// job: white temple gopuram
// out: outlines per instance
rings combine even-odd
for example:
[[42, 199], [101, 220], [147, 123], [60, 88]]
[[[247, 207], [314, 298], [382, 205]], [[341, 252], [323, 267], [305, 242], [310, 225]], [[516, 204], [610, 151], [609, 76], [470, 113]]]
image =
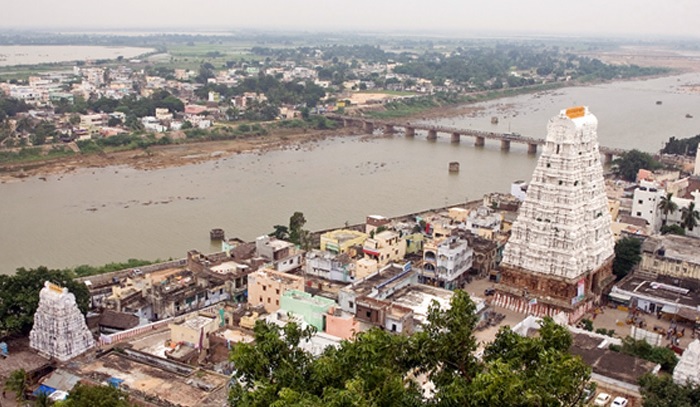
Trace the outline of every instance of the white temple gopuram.
[[34, 324], [30, 334], [30, 347], [44, 354], [64, 362], [83, 353], [94, 346], [95, 342], [85, 322], [85, 318], [78, 308], [74, 295], [65, 288], [58, 286], [47, 281], [40, 293], [40, 299], [38, 308], [34, 316]]
[[679, 385], [691, 384], [696, 386], [700, 384], [700, 340], [696, 339], [690, 343], [683, 353], [673, 372], [673, 381]]
[[613, 281], [612, 270], [614, 243], [597, 138], [597, 118], [585, 107], [581, 106], [563, 110], [548, 122], [546, 142], [535, 169], [524, 201], [511, 231], [511, 236], [505, 247], [501, 266], [501, 277], [495, 299], [497, 305], [538, 316], [551, 316], [561, 311], [565, 312], [571, 321], [577, 321], [598, 300], [603, 289]]

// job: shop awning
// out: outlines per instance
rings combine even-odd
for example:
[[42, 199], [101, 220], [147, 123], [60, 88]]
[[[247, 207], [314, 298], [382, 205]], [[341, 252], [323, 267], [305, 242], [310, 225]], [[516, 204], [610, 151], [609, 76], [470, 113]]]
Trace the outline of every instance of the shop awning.
[[690, 321], [700, 321], [700, 314], [698, 311], [686, 308], [680, 308], [677, 313], [679, 317], [683, 318]]
[[622, 303], [629, 303], [631, 300], [631, 296], [615, 292], [611, 292], [610, 294], [609, 292], [609, 298], [614, 301]]
[[674, 315], [678, 313], [678, 307], [671, 305], [670, 305], [667, 304], [662, 307], [661, 312]]

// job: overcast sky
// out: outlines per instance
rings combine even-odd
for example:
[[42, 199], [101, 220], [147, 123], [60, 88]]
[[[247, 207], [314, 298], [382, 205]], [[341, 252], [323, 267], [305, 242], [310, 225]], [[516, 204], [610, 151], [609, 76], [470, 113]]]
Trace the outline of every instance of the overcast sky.
[[240, 29], [245, 28], [316, 31], [337, 30], [423, 32], [538, 34], [584, 35], [700, 37], [700, 0], [421, 0], [360, 0], [342, 1], [320, 0], [45, 0], [2, 0], [3, 21], [0, 28], [70, 28], [83, 29], [156, 28]]

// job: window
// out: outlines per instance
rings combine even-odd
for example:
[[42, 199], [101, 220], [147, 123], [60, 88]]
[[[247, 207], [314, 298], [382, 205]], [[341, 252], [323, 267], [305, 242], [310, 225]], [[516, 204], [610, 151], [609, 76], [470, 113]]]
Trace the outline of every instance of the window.
[[641, 199], [639, 200], [638, 201], [639, 204], [643, 204], [643, 200]]
[[353, 301], [349, 301], [348, 304], [350, 309], [354, 308], [354, 303]]
[[391, 330], [392, 332], [396, 332], [397, 328], [396, 324], [392, 324]]
[[276, 289], [276, 294], [279, 295], [280, 294], [280, 290], [278, 289]]
[[271, 303], [271, 299], [269, 296], [267, 299], [267, 303], [270, 304]]
[[641, 212], [637, 212], [636, 215], [637, 217], [641, 217]]
[[261, 295], [259, 298], [259, 302], [262, 303], [263, 303], [263, 298]]
[[262, 287], [263, 291], [266, 291], [266, 287], [264, 284]]
[[276, 300], [276, 305], [279, 306], [279, 300]]
[[371, 318], [371, 311], [366, 311], [366, 316], [367, 318]]

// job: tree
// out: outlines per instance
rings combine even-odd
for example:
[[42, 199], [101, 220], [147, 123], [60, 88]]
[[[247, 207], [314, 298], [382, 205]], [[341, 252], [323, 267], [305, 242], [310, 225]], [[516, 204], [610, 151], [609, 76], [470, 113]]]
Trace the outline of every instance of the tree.
[[662, 235], [669, 234], [673, 234], [683, 236], [685, 235], [685, 229], [679, 225], [675, 224], [671, 224], [673, 225], [663, 225], [660, 229], [660, 231]]
[[51, 270], [43, 266], [35, 269], [28, 269], [21, 268], [13, 275], [0, 275], [0, 332], [28, 334], [33, 325], [33, 317], [39, 302], [39, 292], [44, 286], [44, 282], [48, 281], [66, 288], [75, 295], [76, 301], [81, 312], [85, 314], [89, 308], [90, 298], [87, 287], [83, 284], [75, 281], [68, 272], [59, 270]]
[[121, 119], [117, 117], [110, 117], [107, 124], [110, 127], [115, 127], [121, 125], [122, 123]]
[[641, 260], [641, 242], [639, 239], [632, 237], [628, 237], [620, 239], [616, 242], [614, 250], [615, 252], [615, 258], [613, 262], [613, 273], [617, 278], [619, 280], [626, 276]]
[[69, 119], [69, 123], [74, 126], [80, 124], [81, 118], [80, 120], [80, 115], [76, 113], [74, 113], [70, 115]]
[[692, 407], [700, 405], [700, 386], [691, 384], [679, 385], [675, 383], [670, 376], [666, 375], [659, 376], [652, 374], [644, 374], [639, 381], [644, 407]]
[[566, 328], [557, 324], [550, 318], [543, 318], [538, 338], [520, 336], [507, 327], [500, 328], [494, 342], [487, 346], [483, 356], [488, 368], [473, 381], [469, 405], [480, 406], [494, 405], [507, 406], [577, 406], [581, 403], [585, 386], [590, 376], [590, 368], [578, 357], [567, 353], [572, 343], [571, 336]]
[[289, 236], [289, 230], [287, 226], [281, 225], [275, 225], [273, 226], [274, 230], [270, 235], [278, 239], [284, 240], [288, 238]]
[[667, 372], [671, 373], [678, 362], [678, 358], [673, 350], [665, 347], [653, 346], [644, 340], [636, 340], [629, 336], [622, 339], [622, 346], [618, 348], [614, 347], [611, 347], [612, 350], [619, 351], [623, 353], [641, 358], [661, 365], [661, 369]]
[[666, 196], [661, 197], [657, 207], [664, 214], [664, 218], [663, 225], [667, 225], [667, 220], [669, 213], [674, 213], [678, 209], [678, 205], [672, 200], [674, 194], [669, 192]]
[[688, 231], [692, 231], [694, 227], [698, 225], [698, 221], [700, 221], [700, 214], [695, 208], [695, 202], [690, 202], [687, 207], [681, 208], [681, 226]]
[[90, 386], [79, 383], [75, 386], [61, 406], [66, 407], [131, 407], [134, 405], [128, 402], [128, 396], [120, 390], [111, 386]]
[[303, 226], [307, 223], [303, 213], [297, 211], [290, 217], [289, 224], [289, 239], [292, 243], [299, 244]]
[[661, 164], [655, 160], [650, 154], [634, 149], [624, 153], [622, 156], [614, 160], [613, 164], [618, 175], [628, 181], [632, 182], [636, 181], [637, 174], [640, 169], [655, 170], [661, 168]]
[[[454, 292], [449, 309], [442, 309], [435, 303], [430, 306], [424, 331], [408, 335], [399, 335], [377, 328], [357, 334], [353, 341], [342, 341], [339, 347], [327, 347], [317, 359], [298, 347], [313, 333], [292, 322], [283, 328], [262, 322], [256, 323], [254, 343], [235, 344], [230, 358], [237, 368], [232, 381], [229, 402], [236, 406], [420, 406], [579, 406], [590, 371], [580, 358], [567, 353], [573, 339], [566, 329], [549, 319], [543, 321], [539, 336], [535, 338], [521, 337], [506, 327], [500, 331], [495, 342], [489, 346], [482, 362], [475, 355], [477, 344], [472, 331], [476, 323], [475, 306], [466, 292], [459, 290]], [[435, 385], [434, 397], [425, 398], [420, 386], [427, 378]]]
[[28, 386], [27, 379], [27, 375], [24, 369], [19, 369], [13, 371], [7, 379], [4, 385], [4, 389], [14, 392], [16, 396], [16, 400], [24, 400], [26, 391]]

